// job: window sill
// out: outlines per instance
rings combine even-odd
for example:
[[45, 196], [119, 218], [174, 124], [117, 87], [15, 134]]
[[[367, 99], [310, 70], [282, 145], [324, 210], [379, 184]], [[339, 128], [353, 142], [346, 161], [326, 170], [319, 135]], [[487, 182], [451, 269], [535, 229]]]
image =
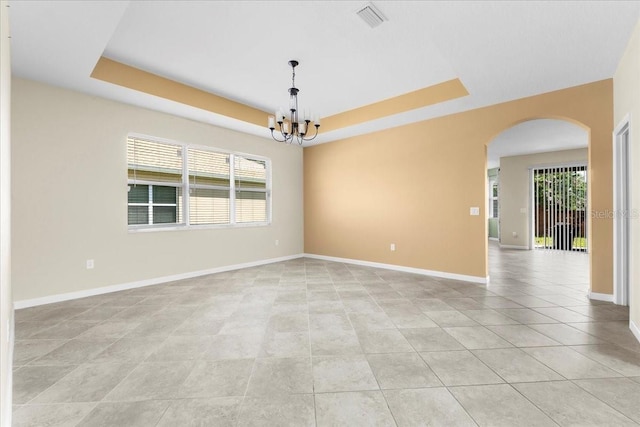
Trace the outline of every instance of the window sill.
[[223, 229], [244, 228], [263, 227], [267, 227], [271, 225], [271, 222], [263, 222], [259, 223], [226, 224], [218, 225], [194, 225], [188, 226], [182, 225], [159, 227], [149, 227], [129, 228], [128, 232], [133, 234], [140, 233], [154, 232], [177, 231], [207, 230], [210, 229]]

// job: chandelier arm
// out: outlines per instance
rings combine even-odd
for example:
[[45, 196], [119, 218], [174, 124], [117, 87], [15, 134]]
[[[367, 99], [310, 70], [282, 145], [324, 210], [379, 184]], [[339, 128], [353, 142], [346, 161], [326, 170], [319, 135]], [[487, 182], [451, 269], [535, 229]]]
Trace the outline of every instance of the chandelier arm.
[[319, 125], [314, 125], [315, 129], [315, 133], [313, 137], [308, 138], [304, 138], [304, 141], [310, 141], [314, 139], [315, 139], [318, 134]]
[[277, 139], [275, 134], [274, 136], [274, 129], [271, 129], [271, 135], [274, 140], [278, 142], [286, 142], [286, 138], [284, 138], [284, 134], [281, 133], [284, 139], [283, 140], [279, 140], [278, 137]]

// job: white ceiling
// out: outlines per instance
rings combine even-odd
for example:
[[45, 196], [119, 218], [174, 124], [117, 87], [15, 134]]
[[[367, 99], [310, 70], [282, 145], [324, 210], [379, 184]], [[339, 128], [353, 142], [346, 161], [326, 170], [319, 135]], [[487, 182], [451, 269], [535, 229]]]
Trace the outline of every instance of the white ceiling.
[[53, 1], [11, 0], [12, 66], [14, 75], [40, 81], [261, 136], [268, 137], [267, 127], [261, 127], [100, 81], [88, 77], [101, 55], [268, 111], [286, 105], [290, 76], [289, 59], [299, 59], [296, 80], [302, 105], [324, 117], [458, 77], [471, 95], [323, 134], [316, 141], [325, 142], [612, 77], [632, 31], [640, 15], [640, 2], [588, 1], [495, 1], [373, 1], [389, 20], [372, 30], [354, 14], [367, 1]]
[[586, 130], [574, 124], [562, 120], [538, 119], [521, 123], [502, 132], [489, 144], [487, 152], [487, 165], [489, 169], [499, 167], [501, 157], [557, 151], [571, 149], [586, 148], [588, 144], [588, 134]]

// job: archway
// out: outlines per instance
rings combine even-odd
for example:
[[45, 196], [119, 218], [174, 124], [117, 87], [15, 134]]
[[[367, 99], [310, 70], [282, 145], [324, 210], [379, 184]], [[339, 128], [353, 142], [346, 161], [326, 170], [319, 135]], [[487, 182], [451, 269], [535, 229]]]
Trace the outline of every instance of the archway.
[[[490, 287], [501, 292], [529, 295], [534, 298], [521, 298], [522, 302], [538, 305], [561, 303], [583, 302], [589, 292], [589, 261], [587, 253], [588, 229], [588, 201], [576, 202], [576, 194], [583, 190], [582, 196], [586, 196], [585, 186], [588, 175], [588, 149], [590, 134], [584, 126], [568, 120], [534, 118], [519, 122], [499, 133], [489, 142], [487, 150], [487, 226], [489, 242], [488, 259]], [[554, 209], [542, 211], [537, 207], [540, 196], [546, 200], [540, 206], [551, 206], [548, 201], [553, 203]], [[547, 249], [547, 254], [533, 253], [535, 248]], [[510, 283], [520, 286], [512, 289], [507, 288]], [[581, 253], [566, 254], [571, 249]], [[569, 177], [572, 188], [565, 184]], [[564, 242], [570, 235], [570, 243]]]

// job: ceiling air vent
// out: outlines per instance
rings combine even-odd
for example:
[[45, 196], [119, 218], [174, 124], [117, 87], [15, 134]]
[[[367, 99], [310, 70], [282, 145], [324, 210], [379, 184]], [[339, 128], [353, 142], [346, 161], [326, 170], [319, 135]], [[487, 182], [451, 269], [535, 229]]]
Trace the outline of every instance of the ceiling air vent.
[[374, 28], [378, 26], [386, 20], [383, 14], [373, 6], [373, 4], [369, 3], [359, 10], [357, 14], [364, 22], [372, 28]]

